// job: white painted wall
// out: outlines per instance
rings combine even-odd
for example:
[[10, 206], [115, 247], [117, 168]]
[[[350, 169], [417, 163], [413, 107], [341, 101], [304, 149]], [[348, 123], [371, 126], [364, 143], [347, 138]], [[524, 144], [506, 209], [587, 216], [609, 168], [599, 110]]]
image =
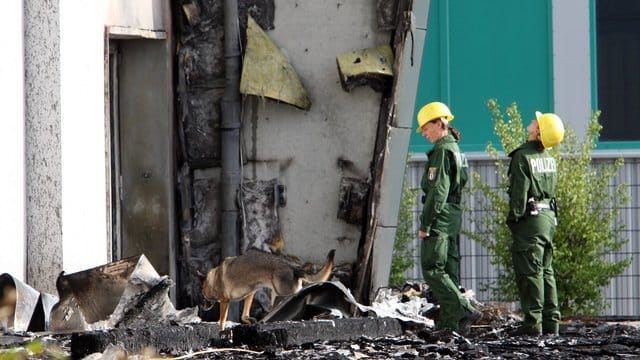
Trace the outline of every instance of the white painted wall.
[[25, 201], [24, 174], [25, 170], [24, 151], [24, 96], [23, 35], [23, 10], [21, 1], [10, 1], [3, 3], [3, 9], [0, 13], [0, 33], [5, 34], [3, 41], [3, 55], [0, 60], [0, 109], [2, 118], [0, 132], [0, 167], [2, 174], [0, 182], [0, 273], [9, 273], [20, 280], [25, 281], [25, 258], [26, 254], [25, 231]]
[[63, 269], [67, 272], [75, 272], [109, 262], [111, 249], [109, 215], [109, 182], [107, 169], [109, 164], [107, 104], [105, 70], [105, 25], [150, 30], [164, 30], [162, 13], [165, 9], [163, 0], [138, 0], [134, 2], [122, 0], [102, 0], [94, 1], [72, 0], [60, 0], [61, 126], [62, 184]]
[[63, 253], [63, 266], [66, 273], [82, 270], [108, 262], [109, 244], [107, 236], [107, 215], [106, 136], [105, 112], [104, 27], [107, 1], [60, 0], [60, 16], [61, 109], [62, 205]]
[[110, 25], [131, 28], [146, 30], [165, 30], [163, 13], [165, 4], [165, 0], [107, 0], [108, 4], [105, 22], [106, 25]]
[[591, 107], [591, 76], [590, 15], [589, 0], [554, 0], [552, 4], [553, 24], [553, 56], [554, 100], [554, 111], [575, 130], [579, 137], [583, 137], [593, 109]]

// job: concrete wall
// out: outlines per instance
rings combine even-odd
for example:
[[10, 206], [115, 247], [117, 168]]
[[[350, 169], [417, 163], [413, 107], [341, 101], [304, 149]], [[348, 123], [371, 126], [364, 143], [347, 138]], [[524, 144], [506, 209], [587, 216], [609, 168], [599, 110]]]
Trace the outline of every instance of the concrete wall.
[[335, 247], [337, 261], [355, 261], [361, 233], [361, 226], [349, 224], [337, 218], [339, 185], [342, 177], [368, 178], [372, 158], [381, 96], [368, 87], [359, 87], [348, 93], [342, 91], [336, 65], [336, 56], [341, 53], [389, 43], [389, 33], [377, 31], [375, 7], [369, 0], [331, 1], [300, 0], [295, 2], [275, 0], [275, 29], [267, 32], [276, 45], [285, 53], [300, 76], [312, 102], [311, 109], [306, 112], [288, 105], [267, 100], [258, 102], [256, 119], [245, 121], [243, 132], [249, 162], [243, 172], [244, 177], [268, 179], [274, 176], [287, 187], [288, 197], [287, 206], [279, 210], [281, 227], [286, 244], [286, 251], [310, 261], [322, 261], [328, 250]]
[[59, 1], [44, 2], [36, 0], [25, 0], [24, 5], [25, 132], [26, 186], [27, 281], [38, 290], [55, 293], [55, 279], [62, 268], [62, 219], [61, 204], [62, 200], [60, 190], [62, 185], [61, 144], [60, 43]]

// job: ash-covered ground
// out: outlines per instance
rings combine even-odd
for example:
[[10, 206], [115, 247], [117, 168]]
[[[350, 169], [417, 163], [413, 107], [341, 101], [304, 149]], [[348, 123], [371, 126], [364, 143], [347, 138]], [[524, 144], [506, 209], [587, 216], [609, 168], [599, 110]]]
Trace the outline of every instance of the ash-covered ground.
[[[394, 291], [379, 292], [376, 302], [362, 317], [342, 319], [323, 316], [319, 319], [300, 321], [283, 321], [233, 326], [220, 332], [216, 322], [185, 323], [144, 321], [149, 312], [135, 312], [137, 321], [127, 322], [126, 326], [86, 333], [0, 333], [0, 360], [81, 358], [90, 359], [149, 359], [153, 358], [196, 359], [559, 359], [640, 359], [640, 322], [629, 319], [598, 318], [566, 319], [562, 321], [559, 336], [526, 337], [513, 335], [521, 320], [511, 304], [475, 304], [483, 313], [483, 317], [474, 325], [466, 337], [455, 332], [434, 330], [433, 323], [438, 314], [437, 307], [427, 301], [424, 291], [398, 293]], [[318, 286], [319, 296], [336, 289]], [[291, 301], [288, 306], [295, 309], [299, 303]], [[338, 298], [340, 290], [327, 298]], [[470, 290], [467, 295], [474, 297]], [[146, 304], [157, 304], [153, 301]]]
[[[459, 359], [640, 359], [640, 330], [635, 322], [608, 322], [593, 320], [564, 320], [559, 337], [533, 337], [510, 336], [509, 332], [514, 329], [514, 325], [496, 326], [482, 325], [474, 326], [467, 338], [450, 331], [435, 331], [428, 327], [419, 326], [405, 328], [402, 335], [385, 338], [375, 338], [361, 337], [354, 340], [318, 341], [289, 347], [269, 346], [256, 347], [249, 345], [235, 346], [231, 343], [220, 340], [214, 345], [191, 350], [166, 353], [159, 353], [150, 348], [135, 352], [127, 351], [119, 344], [111, 344], [103, 352], [90, 354], [85, 359], [147, 359], [156, 358], [231, 359]], [[7, 336], [0, 336], [4, 348], [0, 354], [0, 359], [58, 359], [71, 357], [70, 335], [37, 335], [6, 345]], [[136, 336], [136, 331], [132, 331], [131, 336]]]

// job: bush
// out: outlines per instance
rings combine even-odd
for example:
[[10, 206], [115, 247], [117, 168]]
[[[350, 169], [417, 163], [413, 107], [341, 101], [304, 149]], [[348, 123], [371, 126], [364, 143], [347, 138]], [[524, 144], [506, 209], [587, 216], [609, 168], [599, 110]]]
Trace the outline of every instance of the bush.
[[401, 287], [406, 281], [404, 275], [405, 271], [413, 267], [415, 263], [413, 252], [412, 242], [415, 239], [416, 233], [413, 228], [413, 210], [416, 203], [417, 189], [411, 189], [405, 181], [403, 187], [398, 219], [398, 224], [395, 237], [389, 281], [390, 287]]
[[[559, 208], [558, 225], [554, 239], [554, 264], [561, 313], [566, 316], [585, 315], [596, 315], [608, 306], [601, 294], [602, 288], [609, 284], [610, 280], [624, 272], [632, 258], [611, 262], [606, 261], [606, 255], [618, 251], [628, 240], [621, 237], [625, 225], [619, 221], [619, 212], [629, 201], [628, 188], [624, 183], [611, 188], [611, 180], [623, 164], [623, 159], [619, 158], [612, 164], [594, 165], [589, 154], [594, 149], [602, 127], [598, 122], [599, 112], [592, 114], [584, 140], [579, 140], [574, 131], [565, 124], [565, 138], [559, 147], [549, 150], [558, 163], [558, 188], [556, 196]], [[497, 101], [492, 99], [487, 102], [494, 122], [494, 129], [500, 140], [505, 153], [499, 152], [491, 143], [487, 147], [487, 151], [495, 162], [498, 179], [497, 188], [482, 181], [478, 173], [473, 172], [471, 185], [468, 189], [477, 199], [475, 209], [489, 209], [486, 216], [471, 217], [476, 229], [473, 233], [465, 230], [465, 235], [483, 245], [489, 252], [492, 264], [501, 270], [495, 283], [483, 284], [485, 290], [489, 290], [496, 301], [513, 301], [518, 299], [510, 251], [511, 234], [505, 222], [508, 209], [508, 198], [506, 194], [508, 183], [507, 175], [509, 160], [506, 155], [527, 140], [527, 133], [515, 103], [505, 109], [508, 120], [504, 119]]]

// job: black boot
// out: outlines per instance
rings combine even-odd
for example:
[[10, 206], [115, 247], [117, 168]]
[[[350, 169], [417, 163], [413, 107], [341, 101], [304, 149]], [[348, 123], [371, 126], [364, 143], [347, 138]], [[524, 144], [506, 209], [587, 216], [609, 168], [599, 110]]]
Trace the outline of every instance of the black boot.
[[542, 331], [539, 329], [532, 328], [523, 325], [507, 333], [511, 336], [517, 336], [534, 337], [538, 337], [542, 335]]
[[471, 325], [475, 323], [482, 318], [482, 312], [475, 310], [473, 311], [466, 311], [464, 317], [460, 320], [458, 328], [461, 335], [466, 336], [469, 334]]

